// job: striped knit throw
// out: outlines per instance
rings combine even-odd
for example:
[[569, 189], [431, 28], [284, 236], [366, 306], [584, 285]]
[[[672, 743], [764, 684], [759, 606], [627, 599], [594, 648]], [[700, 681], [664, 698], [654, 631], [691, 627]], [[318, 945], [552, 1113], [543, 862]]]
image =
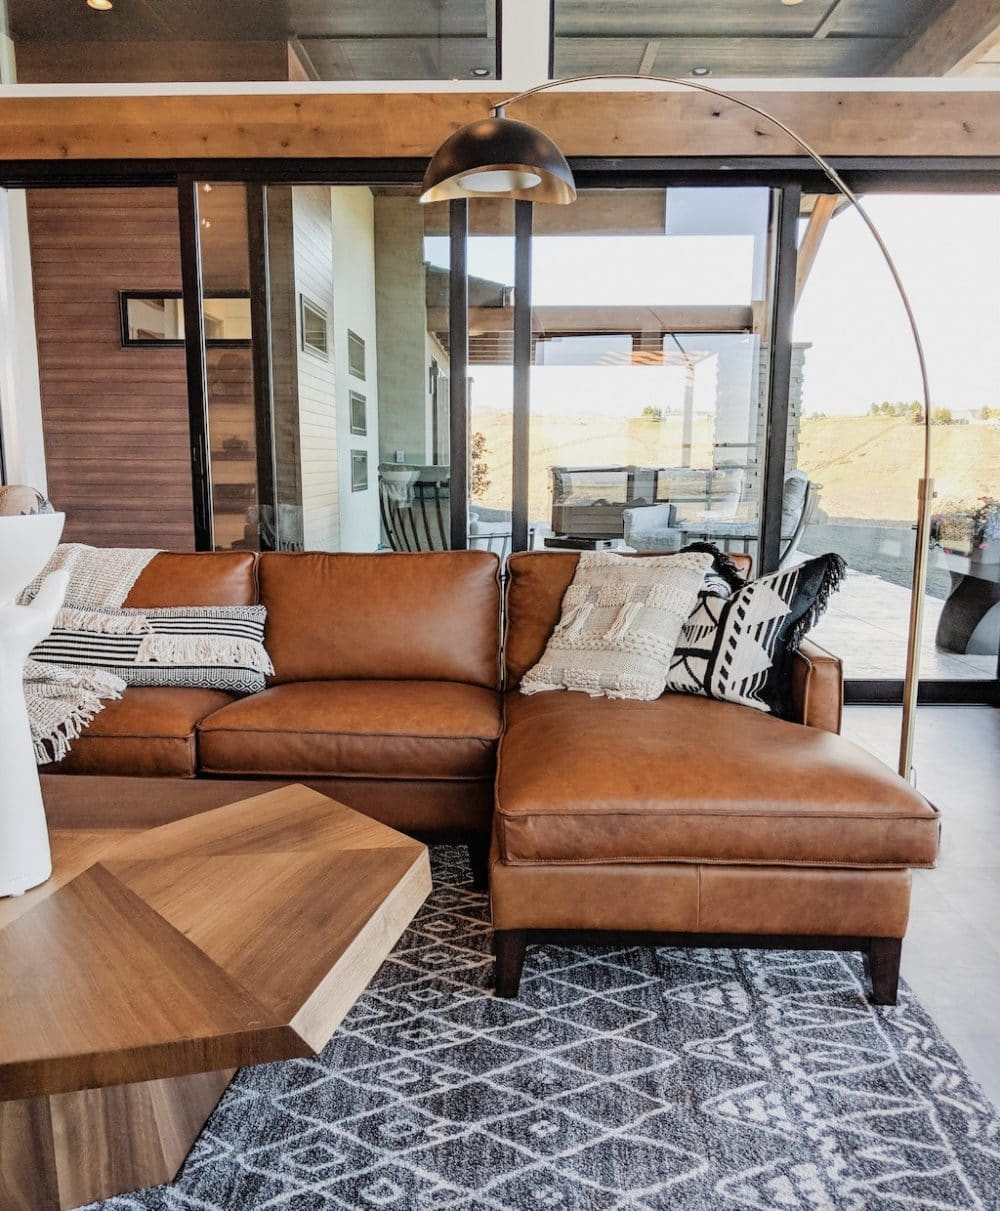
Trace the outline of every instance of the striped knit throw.
[[581, 552], [574, 579], [563, 597], [562, 615], [539, 662], [521, 679], [521, 693], [530, 694], [563, 688], [611, 698], [656, 699], [664, 692], [671, 658], [682, 628], [694, 606], [713, 557], [709, 552], [692, 552], [653, 557], [635, 557], [612, 552]]

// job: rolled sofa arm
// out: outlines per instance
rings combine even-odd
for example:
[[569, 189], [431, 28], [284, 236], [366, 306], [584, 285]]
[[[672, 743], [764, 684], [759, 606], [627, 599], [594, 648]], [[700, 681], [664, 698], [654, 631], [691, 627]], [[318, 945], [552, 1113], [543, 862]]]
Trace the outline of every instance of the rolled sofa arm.
[[837, 733], [841, 730], [843, 699], [843, 671], [840, 659], [813, 642], [805, 639], [795, 654], [791, 674], [792, 719], [808, 726]]

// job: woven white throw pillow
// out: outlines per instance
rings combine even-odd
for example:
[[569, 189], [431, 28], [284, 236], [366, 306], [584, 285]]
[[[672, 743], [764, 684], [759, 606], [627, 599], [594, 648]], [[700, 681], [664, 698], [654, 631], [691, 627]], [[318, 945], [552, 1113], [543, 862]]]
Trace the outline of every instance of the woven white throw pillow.
[[521, 683], [521, 693], [530, 694], [564, 688], [612, 698], [657, 699], [664, 691], [672, 655], [684, 624], [694, 606], [713, 556], [707, 552], [693, 552], [654, 557], [631, 557], [612, 552], [581, 552], [573, 581], [563, 597], [562, 615], [539, 662], [526, 673]]

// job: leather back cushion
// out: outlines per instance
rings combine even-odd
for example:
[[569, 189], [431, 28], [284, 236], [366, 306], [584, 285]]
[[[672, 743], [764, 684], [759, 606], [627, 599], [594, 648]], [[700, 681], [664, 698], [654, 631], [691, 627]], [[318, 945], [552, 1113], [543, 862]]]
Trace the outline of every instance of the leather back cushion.
[[259, 558], [261, 600], [268, 610], [266, 645], [275, 667], [274, 682], [335, 679], [451, 680], [496, 689], [499, 676], [499, 559], [486, 551], [366, 554], [266, 553]]
[[140, 575], [124, 603], [128, 608], [148, 608], [207, 605], [251, 605], [257, 603], [256, 554], [250, 551], [230, 552], [177, 553], [164, 551], [153, 558]]
[[[574, 577], [579, 555], [576, 551], [540, 551], [513, 554], [508, 563], [509, 577], [506, 596], [505, 685], [509, 688], [516, 687], [526, 672], [541, 658], [548, 640], [560, 617], [562, 597]], [[742, 575], [749, 576], [753, 559], [748, 555], [732, 553], [731, 557]], [[635, 558], [643, 558], [643, 553], [636, 553]]]

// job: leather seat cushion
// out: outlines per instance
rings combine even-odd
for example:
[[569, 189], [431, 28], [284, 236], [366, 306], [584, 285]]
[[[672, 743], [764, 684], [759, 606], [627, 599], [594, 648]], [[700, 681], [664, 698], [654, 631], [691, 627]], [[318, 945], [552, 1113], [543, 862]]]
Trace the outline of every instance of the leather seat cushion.
[[196, 725], [203, 718], [232, 702], [234, 697], [223, 692], [203, 689], [134, 687], [128, 689], [120, 700], [107, 702], [82, 735], [74, 742], [67, 757], [60, 763], [43, 767], [44, 772], [142, 776], [193, 777], [196, 772]]
[[500, 749], [497, 785], [497, 833], [501, 860], [511, 863], [590, 863], [672, 861], [866, 867], [933, 865], [938, 845], [938, 814], [919, 794], [880, 761], [841, 736], [781, 720], [738, 705], [670, 693], [653, 702], [594, 698], [575, 692], [550, 692], [528, 697], [514, 691], [507, 696], [505, 734]]
[[501, 724], [501, 698], [496, 691], [452, 681], [300, 681], [279, 685], [229, 705], [204, 721], [199, 729], [200, 766], [206, 773], [236, 773], [288, 776], [329, 775], [387, 778], [476, 779], [492, 776]]

